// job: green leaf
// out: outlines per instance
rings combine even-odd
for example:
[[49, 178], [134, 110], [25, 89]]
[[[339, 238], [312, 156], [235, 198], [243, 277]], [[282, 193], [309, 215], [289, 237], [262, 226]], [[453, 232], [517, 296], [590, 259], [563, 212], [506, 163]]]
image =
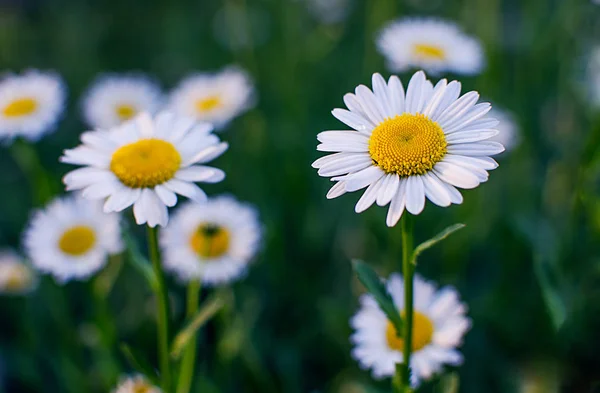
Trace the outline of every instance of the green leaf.
[[129, 345], [125, 343], [121, 343], [120, 349], [130, 366], [138, 372], [142, 374], [147, 378], [154, 384], [159, 385], [160, 381], [157, 374], [155, 370], [146, 360], [143, 355], [138, 352], [134, 352], [134, 351]]
[[179, 358], [191, 340], [197, 333], [197, 331], [219, 311], [226, 303], [224, 296], [213, 296], [204, 303], [195, 315], [190, 321], [177, 335], [173, 341], [171, 352], [171, 357], [175, 360], [179, 359]]
[[362, 284], [363, 284], [370, 294], [372, 294], [381, 309], [386, 315], [389, 321], [393, 324], [396, 329], [397, 334], [401, 334], [402, 330], [403, 322], [391, 296], [379, 277], [370, 266], [359, 260], [353, 260], [352, 262], [353, 268]]
[[131, 262], [133, 267], [145, 277], [152, 289], [156, 290], [158, 286], [158, 282], [156, 277], [149, 262], [143, 255], [140, 251], [137, 244], [131, 235], [127, 230], [123, 230], [123, 236], [127, 250], [128, 257], [127, 259]]
[[439, 384], [439, 393], [458, 393], [459, 389], [459, 377], [457, 373], [453, 372], [442, 377]]
[[414, 265], [416, 265], [417, 259], [421, 253], [437, 244], [448, 237], [455, 232], [465, 227], [465, 224], [460, 223], [449, 226], [445, 229], [432, 238], [418, 245], [414, 250], [412, 254], [411, 260]]

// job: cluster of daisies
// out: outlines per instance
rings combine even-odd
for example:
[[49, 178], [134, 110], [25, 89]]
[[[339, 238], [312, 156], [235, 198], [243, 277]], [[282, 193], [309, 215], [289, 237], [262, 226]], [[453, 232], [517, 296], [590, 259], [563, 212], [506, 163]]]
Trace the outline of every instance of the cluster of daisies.
[[[216, 74], [197, 74], [185, 79], [167, 96], [163, 96], [157, 84], [146, 77], [110, 75], [99, 78], [82, 99], [84, 119], [93, 130], [84, 132], [79, 146], [65, 151], [59, 161], [81, 167], [67, 173], [63, 180], [70, 195], [58, 197], [32, 215], [23, 235], [24, 258], [11, 251], [0, 252], [0, 293], [16, 295], [28, 293], [35, 289], [39, 273], [52, 275], [57, 283], [63, 284], [71, 280], [86, 280], [104, 269], [112, 256], [124, 252], [121, 212], [132, 206], [136, 224], [165, 227], [159, 234], [164, 268], [182, 282], [198, 281], [210, 286], [229, 283], [243, 276], [260, 246], [262, 229], [256, 208], [227, 195], [210, 197], [195, 183], [219, 183], [226, 177], [222, 170], [207, 164], [222, 155], [229, 146], [213, 132], [252, 106], [254, 89], [248, 74], [237, 68], [228, 68]], [[10, 141], [17, 138], [32, 142], [55, 129], [66, 101], [64, 84], [57, 75], [36, 71], [28, 71], [20, 75], [9, 75], [0, 81], [0, 136]], [[116, 392], [159, 392], [140, 376], [124, 380]], [[168, 208], [175, 206], [181, 196], [190, 200], [179, 207], [170, 220]]]
[[[348, 131], [325, 131], [318, 134], [318, 151], [330, 153], [312, 163], [320, 176], [331, 178], [333, 184], [326, 198], [337, 198], [349, 192], [364, 190], [354, 209], [359, 214], [373, 205], [388, 206], [386, 224], [393, 228], [404, 214], [418, 215], [424, 210], [427, 200], [442, 207], [463, 203], [463, 197], [459, 189], [473, 189], [488, 180], [489, 172], [499, 165], [492, 157], [515, 145], [517, 141], [515, 123], [507, 112], [492, 109], [489, 103], [479, 103], [479, 93], [472, 91], [461, 94], [461, 82], [441, 79], [435, 84], [428, 80], [424, 70], [435, 76], [448, 72], [473, 76], [482, 71], [485, 65], [483, 51], [478, 40], [467, 35], [455, 24], [437, 19], [402, 19], [391, 23], [383, 28], [377, 40], [377, 47], [387, 60], [388, 67], [395, 73], [420, 68], [405, 86], [395, 74], [387, 80], [377, 73], [372, 76], [372, 88], [362, 85], [342, 98], [347, 109], [335, 108], [332, 115], [349, 127]], [[466, 305], [462, 303], [456, 290], [451, 287], [440, 288], [416, 275], [414, 282], [414, 299], [412, 353], [410, 360], [411, 382], [414, 387], [442, 372], [445, 365], [456, 366], [463, 362], [462, 354], [456, 350], [471, 325]], [[354, 347], [352, 354], [362, 368], [370, 369], [374, 378], [392, 377], [403, 360], [404, 336], [394, 327], [371, 294], [364, 294], [360, 300], [360, 308], [351, 321], [354, 332], [351, 338]], [[393, 273], [386, 282], [386, 287], [400, 316], [405, 312], [403, 277]]]

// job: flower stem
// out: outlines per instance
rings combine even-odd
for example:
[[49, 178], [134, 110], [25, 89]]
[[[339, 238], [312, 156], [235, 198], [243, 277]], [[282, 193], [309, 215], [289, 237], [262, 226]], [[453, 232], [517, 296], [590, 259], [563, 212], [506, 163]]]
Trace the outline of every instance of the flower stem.
[[[196, 347], [197, 339], [195, 334], [190, 340], [185, 349], [182, 360], [177, 389], [177, 393], [189, 393], [192, 385], [193, 379], [196, 356]], [[200, 281], [191, 281], [188, 286], [187, 291], [187, 298], [186, 315], [188, 319], [192, 319], [197, 312], [199, 304], [199, 296], [201, 288], [201, 284]]]
[[169, 358], [169, 308], [168, 295], [164, 275], [161, 264], [158, 246], [157, 233], [157, 229], [147, 226], [149, 252], [154, 272], [156, 276], [157, 284], [156, 296], [158, 305], [157, 326], [158, 324], [158, 343], [159, 363], [161, 382], [161, 387], [165, 393], [171, 393], [171, 374]]
[[410, 361], [412, 348], [413, 308], [413, 296], [414, 268], [411, 262], [411, 257], [413, 246], [413, 238], [411, 217], [406, 212], [401, 221], [402, 241], [402, 260], [404, 283], [404, 309], [403, 340], [404, 344], [403, 355], [402, 382], [407, 392], [410, 387]]

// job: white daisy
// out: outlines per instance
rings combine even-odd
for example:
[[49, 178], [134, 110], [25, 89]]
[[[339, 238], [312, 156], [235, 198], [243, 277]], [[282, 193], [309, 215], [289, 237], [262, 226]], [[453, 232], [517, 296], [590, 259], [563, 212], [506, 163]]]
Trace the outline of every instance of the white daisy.
[[104, 214], [101, 205], [93, 201], [89, 201], [78, 196], [56, 198], [45, 208], [36, 212], [32, 217], [24, 234], [24, 247], [27, 255], [34, 267], [42, 272], [52, 274], [58, 282], [64, 283], [70, 280], [83, 280], [89, 277], [105, 266], [109, 255], [115, 254], [121, 251], [123, 247], [118, 214]]
[[388, 24], [380, 33], [377, 42], [378, 49], [386, 58], [389, 68], [394, 72], [402, 72], [412, 68], [420, 68], [428, 72], [437, 74], [446, 71], [462, 74], [477, 74], [483, 69], [485, 61], [483, 51], [478, 40], [463, 33], [456, 24], [438, 19], [405, 18]]
[[203, 204], [189, 203], [183, 206], [175, 213], [172, 222], [161, 232], [161, 244], [163, 251], [165, 269], [172, 271], [184, 281], [199, 279], [210, 285], [226, 283], [237, 279], [245, 273], [247, 266], [258, 250], [261, 238], [261, 227], [256, 209], [249, 205], [241, 203], [228, 196], [221, 196], [209, 200]]
[[186, 78], [174, 89], [169, 98], [169, 109], [177, 114], [194, 117], [198, 120], [212, 123], [219, 129], [234, 118], [250, 108], [254, 103], [254, 90], [251, 79], [245, 71], [235, 67], [229, 67], [215, 74], [199, 73]]
[[318, 134], [319, 145], [316, 150], [337, 153], [317, 159], [313, 164], [321, 176], [330, 177], [336, 182], [326, 197], [332, 198], [368, 187], [356, 205], [355, 212], [363, 212], [375, 202], [380, 206], [390, 205], [387, 217], [387, 226], [395, 226], [405, 209], [416, 216], [423, 210], [426, 198], [440, 206], [448, 206], [452, 203], [460, 204], [463, 199], [456, 187], [470, 189], [489, 179], [487, 171], [496, 168], [498, 164], [488, 156], [501, 153], [504, 149], [500, 143], [485, 141], [499, 132], [495, 129], [499, 121], [485, 117], [490, 108], [488, 103], [476, 104], [480, 94], [471, 91], [459, 98], [461, 85], [458, 81], [447, 82], [444, 78], [434, 87], [421, 70], [410, 79], [406, 94], [398, 77], [392, 76], [387, 84], [380, 74], [373, 74], [373, 92], [364, 85], [357, 86], [355, 94], [345, 94], [344, 101], [349, 110], [335, 108], [332, 113], [337, 118], [355, 130], [351, 131], [326, 131]]
[[346, 19], [353, 7], [352, 0], [305, 0], [309, 10], [313, 16], [324, 24], [330, 24], [339, 23]]
[[83, 100], [83, 114], [88, 125], [94, 128], [110, 128], [118, 125], [134, 117], [141, 112], [155, 113], [162, 103], [162, 93], [157, 83], [142, 75], [116, 75], [111, 74], [99, 77], [87, 91]]
[[493, 107], [489, 113], [489, 115], [499, 121], [499, 123], [496, 127], [499, 132], [497, 135], [489, 139], [491, 141], [495, 141], [503, 145], [507, 151], [511, 151], [519, 144], [520, 140], [519, 128], [514, 118], [513, 114], [505, 110], [494, 108]]
[[155, 386], [142, 375], [138, 375], [131, 377], [127, 377], [121, 380], [118, 385], [113, 391], [113, 393], [162, 393], [162, 391], [159, 387]]
[[65, 151], [62, 162], [86, 166], [68, 173], [63, 179], [68, 190], [83, 190], [82, 195], [89, 199], [105, 199], [104, 212], [119, 212], [132, 205], [137, 224], [147, 224], [152, 227], [158, 225], [165, 226], [169, 220], [167, 208], [176, 205], [178, 193], [200, 203], [206, 201], [206, 195], [194, 182], [216, 183], [224, 179], [225, 173], [219, 169], [198, 164], [206, 163], [221, 155], [228, 147], [227, 143], [221, 142], [218, 137], [211, 133], [213, 127], [207, 123], [196, 123], [192, 118], [178, 117], [168, 112], [161, 112], [154, 119], [148, 113], [142, 113], [132, 120], [107, 131], [102, 130], [84, 133], [81, 138], [83, 144], [73, 149]]
[[66, 97], [66, 92], [61, 78], [53, 73], [30, 70], [20, 75], [7, 75], [0, 82], [0, 138], [7, 138], [22, 137], [31, 141], [36, 141], [46, 133], [53, 130], [63, 110]]
[[[455, 348], [462, 344], [464, 334], [470, 329], [471, 321], [465, 316], [468, 307], [460, 302], [458, 293], [451, 287], [446, 287], [439, 290], [432, 284], [415, 275], [414, 288], [413, 336], [411, 360], [412, 382], [413, 386], [417, 386], [421, 380], [426, 380], [442, 370], [444, 364], [459, 366], [463, 360], [462, 354]], [[354, 345], [352, 355], [363, 369], [371, 369], [373, 377], [379, 379], [394, 375], [397, 363], [403, 362], [403, 340], [397, 337], [396, 330], [369, 293], [360, 297], [360, 309], [351, 320], [351, 324], [355, 331], [351, 338]], [[399, 313], [403, 314], [404, 304], [404, 286], [402, 276], [392, 273], [386, 284], [387, 290], [391, 295]]]
[[31, 292], [36, 288], [38, 280], [33, 270], [12, 250], [0, 250], [0, 294], [13, 295], [23, 295]]

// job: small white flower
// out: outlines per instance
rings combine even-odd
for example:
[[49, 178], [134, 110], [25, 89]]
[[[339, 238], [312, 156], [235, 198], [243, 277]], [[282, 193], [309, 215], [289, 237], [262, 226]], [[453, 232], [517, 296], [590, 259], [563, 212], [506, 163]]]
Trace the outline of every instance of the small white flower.
[[[427, 380], [442, 370], [444, 364], [459, 365], [463, 362], [462, 354], [455, 348], [462, 344], [464, 334], [470, 329], [471, 321], [466, 315], [467, 308], [459, 299], [459, 295], [453, 287], [447, 287], [437, 290], [435, 286], [416, 275], [414, 285], [413, 337], [411, 361], [412, 383], [415, 387], [423, 380]], [[403, 340], [396, 335], [396, 330], [370, 294], [366, 294], [360, 297], [360, 309], [351, 320], [351, 324], [355, 331], [351, 338], [354, 345], [352, 354], [363, 369], [371, 369], [373, 377], [379, 379], [394, 375], [396, 364], [403, 362]], [[404, 286], [402, 276], [393, 273], [387, 281], [386, 286], [400, 314], [404, 311]]]
[[514, 118], [513, 114], [505, 110], [494, 108], [490, 110], [489, 116], [499, 121], [499, 124], [495, 127], [499, 131], [497, 135], [489, 139], [491, 141], [495, 141], [503, 145], [507, 152], [513, 150], [520, 143], [520, 136], [519, 127]]
[[207, 73], [198, 73], [184, 79], [171, 93], [168, 108], [176, 114], [193, 117], [201, 121], [212, 123], [218, 128], [225, 126], [228, 122], [254, 105], [254, 90], [251, 79], [246, 72], [236, 67], [229, 67], [215, 74]]
[[162, 93], [157, 83], [142, 75], [120, 75], [110, 74], [99, 77], [87, 91], [83, 100], [83, 113], [86, 121], [91, 128], [110, 128], [118, 125], [134, 117], [141, 112], [155, 113], [162, 103]]
[[174, 272], [182, 281], [201, 280], [204, 284], [214, 285], [234, 281], [244, 274], [248, 265], [258, 250], [261, 238], [261, 227], [256, 209], [246, 204], [241, 203], [228, 196], [221, 196], [209, 200], [203, 204], [189, 203], [183, 206], [175, 213], [172, 222], [161, 232], [161, 244], [163, 251], [165, 269]]
[[342, 22], [349, 14], [353, 5], [351, 0], [304, 0], [307, 4], [309, 10], [313, 16], [324, 24], [332, 24]]
[[65, 151], [61, 161], [66, 163], [86, 166], [66, 174], [63, 180], [68, 190], [81, 190], [84, 197], [90, 199], [105, 199], [104, 212], [119, 212], [132, 205], [137, 224], [147, 224], [152, 227], [158, 225], [165, 226], [168, 221], [167, 207], [176, 206], [178, 193], [198, 202], [204, 202], [207, 196], [194, 182], [216, 183], [224, 179], [225, 173], [219, 169], [198, 164], [206, 163], [221, 155], [229, 146], [212, 133], [212, 126], [207, 123], [196, 123], [193, 118], [177, 117], [168, 112], [162, 112], [153, 118], [148, 113], [142, 113], [130, 121], [107, 131], [102, 130], [84, 133], [81, 138], [83, 144], [73, 149]]
[[438, 19], [405, 18], [391, 23], [382, 30], [377, 40], [378, 49], [386, 58], [389, 68], [394, 72], [403, 72], [413, 68], [422, 69], [434, 75], [446, 71], [469, 75], [478, 73], [483, 69], [485, 61], [483, 51], [478, 40], [463, 33], [456, 24]]
[[387, 217], [387, 226], [395, 226], [406, 208], [413, 216], [421, 213], [427, 199], [439, 206], [446, 207], [453, 203], [460, 204], [464, 198], [456, 188], [472, 189], [488, 179], [488, 170], [494, 169], [499, 165], [489, 156], [501, 153], [504, 149], [501, 143], [486, 141], [497, 134], [498, 121], [485, 116], [491, 107], [488, 103], [477, 104], [479, 93], [471, 91], [460, 97], [461, 84], [457, 81], [447, 82], [445, 78], [434, 86], [420, 70], [410, 80], [406, 93], [398, 77], [392, 76], [387, 83], [380, 74], [373, 74], [373, 91], [363, 85], [358, 86], [355, 94], [345, 94], [344, 101], [349, 110], [335, 108], [332, 115], [355, 130], [349, 131], [323, 131], [317, 137], [321, 143], [316, 147], [319, 151], [336, 153], [317, 159], [313, 164], [320, 176], [331, 177], [335, 184], [327, 194], [327, 198], [335, 198], [345, 193], [367, 188], [355, 207], [357, 213], [364, 211], [376, 202], [380, 206], [390, 205]]
[[121, 251], [123, 247], [119, 223], [120, 219], [118, 214], [104, 214], [100, 203], [84, 199], [79, 196], [56, 198], [45, 208], [36, 212], [32, 217], [24, 234], [24, 247], [27, 255], [34, 267], [42, 272], [52, 274], [58, 282], [62, 283], [72, 280], [85, 280], [106, 265], [109, 255], [115, 254]]
[[28, 265], [24, 263], [21, 257], [11, 250], [0, 250], [0, 294], [13, 295], [23, 295], [32, 292], [37, 286], [37, 277], [33, 270]]
[[155, 386], [143, 376], [138, 375], [136, 376], [123, 378], [119, 383], [117, 387], [113, 391], [113, 393], [162, 393], [162, 390], [156, 386]]
[[30, 70], [20, 75], [7, 75], [0, 82], [0, 138], [11, 139], [17, 137], [22, 137], [31, 141], [36, 141], [46, 133], [53, 131], [59, 118], [62, 113], [66, 97], [66, 92], [61, 78], [53, 73]]

